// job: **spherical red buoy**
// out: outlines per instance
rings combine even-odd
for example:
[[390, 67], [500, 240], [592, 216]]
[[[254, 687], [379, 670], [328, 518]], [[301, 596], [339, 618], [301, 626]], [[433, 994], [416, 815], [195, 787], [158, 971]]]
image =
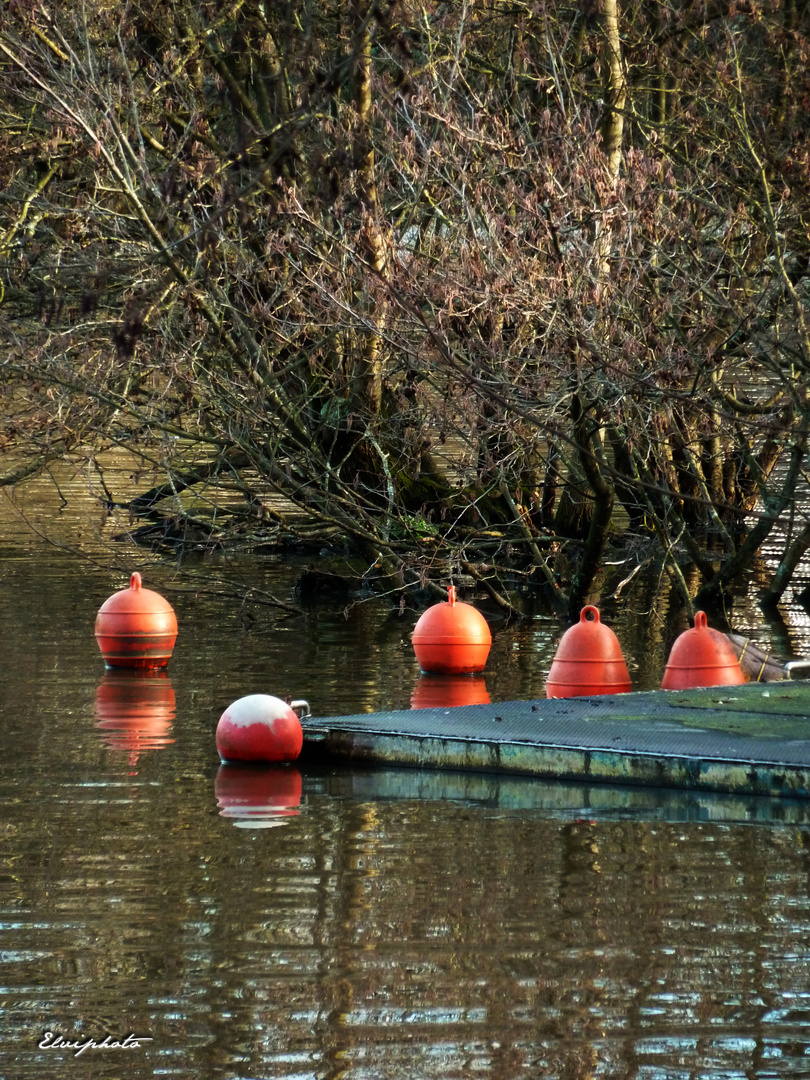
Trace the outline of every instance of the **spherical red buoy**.
[[742, 684], [746, 679], [731, 644], [725, 636], [708, 627], [706, 614], [699, 610], [695, 616], [694, 627], [682, 633], [673, 644], [660, 688], [667, 690]]
[[260, 765], [225, 763], [220, 766], [215, 781], [215, 793], [220, 811], [220, 816], [232, 819], [235, 826], [241, 828], [267, 828], [284, 824], [285, 819], [299, 814], [302, 791], [302, 775], [294, 765]]
[[298, 716], [289, 704], [276, 697], [260, 694], [253, 694], [239, 699], [228, 707], [220, 718], [216, 731], [216, 748], [223, 761], [245, 761], [290, 762], [298, 758], [303, 744], [303, 730]]
[[581, 610], [579, 622], [565, 631], [559, 643], [546, 682], [546, 697], [558, 698], [626, 693], [631, 690], [631, 682], [618, 639], [612, 630], [601, 623], [598, 608], [587, 606]]
[[157, 668], [165, 666], [170, 658], [177, 636], [177, 620], [171, 605], [156, 592], [143, 588], [140, 573], [131, 574], [130, 587], [114, 594], [99, 609], [95, 625], [95, 635], [105, 663], [110, 667]]
[[411, 709], [452, 707], [477, 704], [489, 704], [491, 700], [483, 676], [471, 674], [461, 675], [423, 674], [418, 680], [411, 697]]
[[455, 586], [448, 586], [448, 601], [433, 606], [425, 611], [417, 622], [412, 635], [412, 643], [416, 657], [422, 671], [431, 673], [452, 674], [478, 673], [484, 669], [491, 645], [491, 634], [485, 618], [471, 605], [456, 601]]

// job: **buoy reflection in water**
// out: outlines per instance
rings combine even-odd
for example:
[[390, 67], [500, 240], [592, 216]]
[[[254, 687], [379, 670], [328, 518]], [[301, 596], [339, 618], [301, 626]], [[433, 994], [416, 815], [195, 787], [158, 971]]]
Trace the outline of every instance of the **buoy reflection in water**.
[[491, 700], [483, 676], [468, 675], [422, 674], [417, 681], [411, 696], [411, 709], [452, 707], [479, 704], [489, 704]]
[[175, 714], [175, 696], [171, 681], [165, 671], [157, 669], [108, 669], [97, 689], [96, 698], [97, 727], [110, 751], [128, 751], [130, 764], [135, 764], [143, 751], [159, 749], [174, 742], [170, 733]]
[[215, 793], [221, 816], [231, 819], [236, 827], [251, 829], [275, 827], [286, 823], [289, 818], [300, 813], [302, 782], [301, 772], [293, 765], [257, 765], [238, 763], [223, 763], [218, 770], [215, 780]]

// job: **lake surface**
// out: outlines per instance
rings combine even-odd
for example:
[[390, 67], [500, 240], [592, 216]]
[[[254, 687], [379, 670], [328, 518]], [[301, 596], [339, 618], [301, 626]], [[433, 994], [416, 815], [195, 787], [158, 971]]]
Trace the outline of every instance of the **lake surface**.
[[[409, 639], [418, 613], [379, 602], [311, 608], [298, 617], [251, 601], [216, 599], [205, 586], [227, 576], [287, 599], [303, 564], [291, 559], [207, 562], [178, 575], [171, 565], [122, 549], [116, 571], [54, 551], [8, 520], [0, 544], [0, 617], [3, 754], [0, 763], [0, 1075], [18, 1080], [57, 1076], [331, 1080], [423, 1080], [608, 1077], [647, 1080], [744, 1080], [810, 1076], [810, 808], [807, 804], [431, 772], [307, 767], [243, 769], [220, 765], [213, 740], [217, 719], [234, 699], [254, 691], [307, 698], [317, 716], [408, 706], [422, 686]], [[142, 679], [106, 672], [92, 634], [96, 611], [137, 570], [175, 606], [181, 631], [165, 674]], [[493, 618], [494, 646], [484, 681], [492, 701], [541, 696], [560, 627], [544, 615], [512, 628]], [[667, 631], [639, 609], [615, 624], [631, 656], [635, 688], [648, 689], [660, 680]], [[64, 1047], [109, 1037], [127, 1048]], [[788, 629], [800, 652], [805, 626], [798, 616]]]

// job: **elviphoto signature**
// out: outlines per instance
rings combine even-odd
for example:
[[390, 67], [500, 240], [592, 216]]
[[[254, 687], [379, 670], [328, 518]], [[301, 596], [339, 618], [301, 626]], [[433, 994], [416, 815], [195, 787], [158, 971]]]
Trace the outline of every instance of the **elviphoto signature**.
[[46, 1031], [42, 1039], [38, 1044], [39, 1049], [52, 1050], [74, 1050], [73, 1057], [78, 1057], [87, 1050], [120, 1050], [139, 1049], [142, 1044], [153, 1041], [151, 1038], [129, 1034], [122, 1040], [116, 1039], [109, 1035], [99, 1041], [92, 1038], [78, 1039], [73, 1041], [65, 1039], [62, 1035], [57, 1032]]

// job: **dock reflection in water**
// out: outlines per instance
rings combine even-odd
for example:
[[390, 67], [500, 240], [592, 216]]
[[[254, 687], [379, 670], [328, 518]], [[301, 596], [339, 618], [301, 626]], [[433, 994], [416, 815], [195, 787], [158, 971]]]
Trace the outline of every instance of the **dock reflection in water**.
[[670, 822], [762, 823], [810, 825], [810, 800], [722, 794], [664, 788], [523, 779], [506, 775], [440, 770], [389, 767], [309, 771], [306, 791], [327, 794], [332, 797], [356, 799], [453, 802], [513, 812], [546, 813], [567, 820], [593, 819], [606, 821], [635, 820]]

